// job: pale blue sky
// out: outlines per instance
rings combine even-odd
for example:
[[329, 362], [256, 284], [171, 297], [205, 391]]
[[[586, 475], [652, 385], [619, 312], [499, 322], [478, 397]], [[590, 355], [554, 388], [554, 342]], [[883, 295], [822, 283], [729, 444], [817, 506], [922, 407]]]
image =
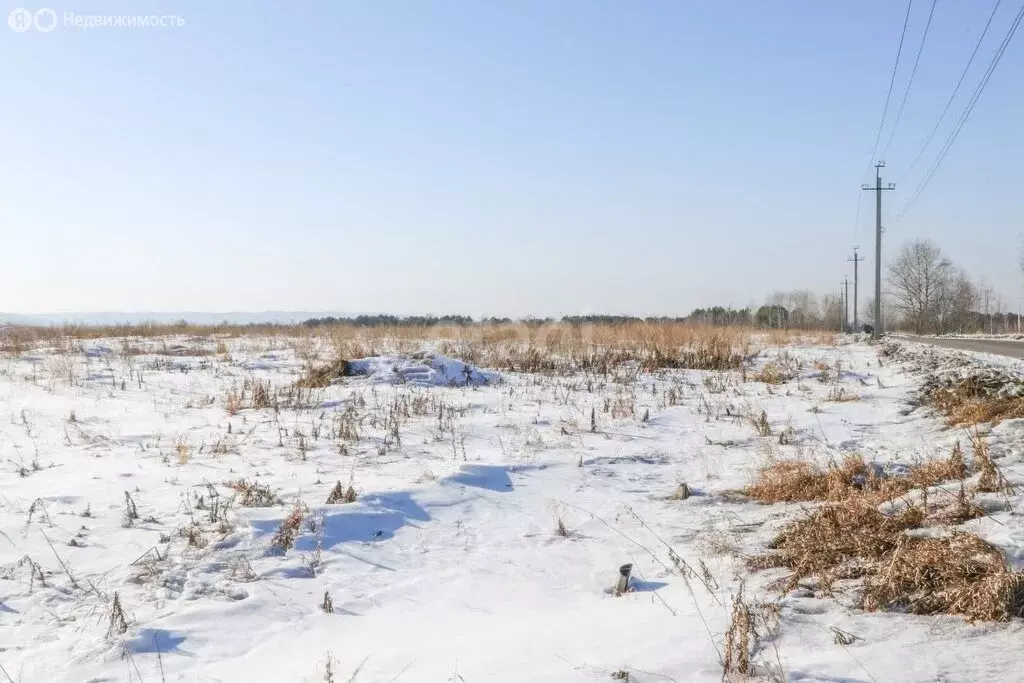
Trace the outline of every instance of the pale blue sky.
[[[774, 289], [838, 290], [853, 242], [862, 246], [864, 276], [873, 268], [873, 201], [867, 196], [855, 230], [858, 187], [865, 177], [905, 10], [896, 0], [735, 0], [711, 3], [682, 0], [383, 0], [283, 3], [212, 0], [153, 3], [50, 0], [50, 8], [87, 14], [178, 14], [186, 20], [183, 28], [77, 29], [16, 33], [0, 23], [0, 311], [193, 310], [208, 311], [281, 309], [535, 315], [588, 312], [684, 314], [696, 306], [758, 303]], [[920, 180], [1021, 4], [1005, 0], [957, 102], [918, 169], [902, 178], [949, 95], [992, 7], [991, 1], [939, 0], [914, 85], [890, 151], [884, 180], [903, 181], [889, 197], [888, 252], [906, 238], [931, 237], [957, 262], [996, 286], [1008, 300], [1023, 293], [1015, 252], [1020, 231], [1024, 149], [1024, 36], [1012, 43], [959, 139], [920, 201], [895, 225], [891, 220]], [[930, 3], [916, 0], [892, 107], [898, 106]]]

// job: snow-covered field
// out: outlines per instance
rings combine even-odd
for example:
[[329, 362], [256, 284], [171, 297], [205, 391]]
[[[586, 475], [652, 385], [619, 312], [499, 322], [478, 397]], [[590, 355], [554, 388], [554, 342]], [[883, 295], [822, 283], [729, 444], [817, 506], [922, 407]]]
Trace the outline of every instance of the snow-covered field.
[[[801, 506], [763, 506], [733, 496], [770, 457], [799, 456], [824, 461], [854, 452], [874, 461], [909, 463], [946, 455], [962, 434], [906, 401], [922, 377], [880, 358], [868, 343], [764, 349], [754, 363], [800, 368], [797, 378], [774, 387], [733, 372], [675, 371], [563, 377], [484, 372], [441, 357], [393, 357], [354, 364], [350, 375], [323, 389], [291, 390], [303, 367], [287, 340], [240, 338], [198, 357], [190, 340], [146, 342], [127, 352], [119, 340], [89, 342], [68, 352], [35, 351], [0, 363], [0, 682], [41, 683], [120, 681], [282, 682], [287, 681], [508, 681], [721, 681], [723, 636], [742, 580], [747, 601], [779, 604], [778, 623], [753, 649], [760, 671], [779, 680], [827, 683], [1024, 680], [1022, 624], [968, 624], [961, 618], [860, 612], [845, 595], [817, 596], [804, 589], [781, 595], [768, 587], [783, 571], [748, 573], [743, 558], [758, 551]], [[1024, 563], [1024, 523], [1007, 510], [964, 525], [1004, 548], [1016, 569]], [[1006, 421], [989, 439], [1007, 477], [1019, 481], [1021, 421]], [[618, 597], [608, 593], [624, 563], [634, 563], [632, 591]], [[292, 547], [281, 548], [279, 530], [290, 515], [298, 523]], [[338, 483], [357, 494], [356, 503], [326, 503]], [[269, 407], [250, 407], [269, 381]], [[858, 638], [838, 645], [834, 628]], [[772, 435], [757, 435], [762, 411]], [[682, 481], [694, 495], [675, 499]], [[829, 401], [839, 390], [853, 401]], [[115, 595], [124, 615], [112, 617]]]

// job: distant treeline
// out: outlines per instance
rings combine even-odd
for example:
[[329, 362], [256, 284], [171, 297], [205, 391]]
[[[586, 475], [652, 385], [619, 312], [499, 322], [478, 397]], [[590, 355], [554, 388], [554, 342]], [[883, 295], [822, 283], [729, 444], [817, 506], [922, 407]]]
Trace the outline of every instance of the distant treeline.
[[617, 315], [583, 315], [541, 318], [514, 319], [505, 317], [487, 317], [476, 320], [470, 316], [458, 315], [430, 316], [361, 315], [350, 317], [327, 317], [311, 318], [303, 322], [304, 326], [312, 327], [336, 325], [351, 325], [361, 327], [400, 326], [430, 326], [443, 325], [466, 326], [478, 324], [489, 325], [515, 324], [538, 325], [559, 322], [573, 325], [592, 324], [618, 325], [640, 323], [670, 323], [705, 322], [704, 315], [696, 316], [700, 310], [688, 317], [672, 317], [668, 316], [648, 317]]

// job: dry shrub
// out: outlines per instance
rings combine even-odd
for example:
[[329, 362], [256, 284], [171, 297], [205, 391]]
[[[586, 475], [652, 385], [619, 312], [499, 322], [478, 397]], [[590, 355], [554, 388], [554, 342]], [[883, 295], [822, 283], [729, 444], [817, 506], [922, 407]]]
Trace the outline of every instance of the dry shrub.
[[763, 503], [794, 502], [813, 500], [832, 500], [830, 481], [820, 468], [805, 460], [777, 460], [763, 467], [755, 481], [744, 490], [745, 494]]
[[748, 565], [754, 569], [785, 567], [794, 571], [786, 583], [790, 588], [806, 577], [817, 577], [825, 589], [829, 588], [835, 580], [861, 577], [868, 573], [872, 562], [877, 562], [896, 547], [903, 530], [920, 526], [926, 515], [921, 507], [912, 506], [897, 515], [887, 516], [864, 499], [856, 498], [844, 502], [826, 505], [791, 523], [768, 546], [775, 552], [752, 558]]
[[252, 385], [251, 404], [254, 409], [261, 409], [273, 407], [273, 392], [269, 380], [265, 381], [255, 380]]
[[269, 380], [263, 380], [252, 378], [246, 378], [240, 390], [237, 386], [231, 387], [225, 394], [224, 401], [225, 409], [229, 415], [235, 415], [241, 410], [246, 408], [259, 409], [277, 407], [276, 395]]
[[676, 500], [686, 500], [691, 497], [692, 491], [689, 485], [685, 482], [680, 482], [669, 499]]
[[928, 518], [927, 522], [929, 525], [944, 526], [958, 525], [970, 520], [985, 516], [985, 510], [971, 499], [962, 480], [959, 491], [953, 500], [943, 500], [941, 504], [930, 507], [926, 506], [928, 510]]
[[843, 500], [864, 489], [866, 484], [877, 485], [876, 478], [859, 456], [848, 456], [840, 466], [833, 463], [824, 469], [806, 460], [788, 459], [773, 461], [761, 468], [755, 481], [744, 490], [745, 494], [763, 503]]
[[187, 464], [191, 458], [193, 449], [187, 435], [183, 434], [178, 437], [175, 443], [175, 448], [178, 458], [178, 462], [181, 466]]
[[224, 403], [226, 412], [232, 416], [236, 415], [242, 408], [242, 395], [236, 389], [231, 389], [226, 392]]
[[179, 536], [185, 539], [188, 547], [199, 549], [205, 548], [208, 542], [202, 529], [198, 524], [192, 523], [187, 526], [181, 528], [178, 532]]
[[280, 503], [278, 496], [272, 491], [268, 485], [262, 485], [257, 482], [251, 482], [243, 478], [229, 482], [226, 485], [239, 494], [239, 504], [244, 507], [271, 507]]
[[723, 672], [728, 676], [734, 675], [749, 676], [753, 673], [751, 661], [751, 649], [756, 637], [754, 633], [754, 619], [750, 609], [743, 598], [742, 584], [739, 593], [734, 597], [733, 602], [729, 628], [726, 633], [723, 657]]
[[831, 382], [833, 369], [830, 365], [823, 361], [818, 360], [813, 363], [815, 369], [818, 371], [817, 378], [819, 382], [824, 383]]
[[[863, 578], [862, 606], [866, 609], [900, 609], [920, 614], [960, 614], [970, 619], [1003, 620], [1024, 614], [1024, 574], [1011, 571], [1002, 552], [976, 536], [957, 531], [944, 538], [925, 538], [905, 533], [909, 530], [927, 526], [956, 524], [984, 515], [984, 510], [970, 499], [963, 481], [969, 471], [958, 443], [949, 458], [915, 467], [906, 477], [884, 477], [877, 474], [858, 457], [849, 457], [841, 464], [822, 469], [804, 461], [781, 461], [766, 465], [746, 493], [765, 502], [828, 501], [785, 527], [768, 545], [772, 552], [748, 560], [750, 569], [789, 568], [793, 573], [781, 584], [790, 589], [806, 578], [815, 578], [826, 591], [838, 580]], [[928, 505], [928, 487], [950, 479], [960, 479], [960, 493], [939, 505]], [[878, 504], [905, 496], [918, 488], [923, 489], [920, 503], [905, 499], [897, 512], [883, 513]]]
[[781, 384], [794, 378], [796, 373], [784, 369], [774, 363], [768, 363], [750, 377], [753, 381], [776, 385]]
[[334, 379], [345, 376], [350, 374], [349, 364], [347, 360], [341, 359], [337, 359], [328, 363], [316, 366], [309, 366], [302, 378], [297, 381], [296, 385], [303, 388], [324, 388], [329, 386]]
[[789, 459], [773, 461], [762, 467], [753, 483], [742, 492], [763, 503], [822, 501], [843, 501], [856, 496], [876, 505], [900, 497], [915, 488], [927, 488], [943, 482], [964, 478], [969, 473], [958, 445], [949, 458], [927, 462], [911, 468], [907, 476], [886, 476], [856, 455], [847, 456], [840, 465], [832, 461], [825, 469], [805, 460]]
[[970, 435], [973, 449], [974, 462], [980, 474], [977, 484], [977, 490], [983, 492], [998, 492], [1010, 495], [1016, 494], [1015, 488], [1005, 477], [994, 462], [989, 453], [987, 441], [976, 428]]
[[935, 377], [926, 381], [920, 392], [920, 399], [922, 403], [933, 407], [946, 415], [948, 423], [952, 426], [973, 426], [984, 423], [996, 424], [1003, 420], [1024, 417], [1024, 396], [1018, 395], [1022, 389], [1020, 380], [995, 370], [991, 370], [951, 379], [947, 377]]
[[125, 613], [120, 600], [119, 593], [115, 592], [112, 604], [108, 614], [109, 622], [107, 637], [116, 637], [125, 634], [128, 629], [128, 625]]
[[291, 511], [288, 515], [282, 522], [271, 541], [271, 549], [278, 552], [283, 553], [290, 549], [294, 546], [294, 541], [300, 530], [302, 522], [306, 515], [309, 511], [307, 506], [299, 499], [294, 505]]
[[722, 657], [723, 681], [748, 681], [758, 674], [768, 673], [768, 678], [773, 681], [778, 680], [779, 671], [774, 671], [769, 664], [767, 672], [759, 671], [754, 662], [754, 658], [764, 639], [777, 635], [781, 611], [780, 607], [777, 603], [749, 602], [745, 599], [743, 582], [741, 580], [738, 592], [732, 601], [729, 627], [725, 634]]
[[759, 416], [750, 416], [750, 421], [759, 436], [766, 437], [771, 435], [772, 433], [771, 427], [768, 421], [766, 412], [762, 411]]
[[1004, 553], [998, 548], [971, 534], [956, 532], [945, 538], [920, 538], [903, 535], [875, 573], [866, 580], [862, 605], [867, 609], [900, 609], [916, 614], [959, 614], [971, 620], [1006, 621], [1014, 617], [1024, 616], [1024, 573], [1012, 571], [1008, 566]]
[[930, 461], [913, 467], [908, 478], [914, 487], [927, 488], [943, 481], [948, 481], [965, 478], [969, 472], [959, 441], [954, 446], [951, 455], [947, 459]]
[[833, 386], [824, 400], [827, 402], [834, 402], [838, 403], [853, 402], [861, 400], [861, 397], [857, 394], [853, 392], [847, 392], [844, 387], [837, 386]]
[[326, 501], [326, 504], [347, 504], [356, 502], [357, 498], [356, 492], [351, 484], [346, 489], [339, 480], [332, 489]]

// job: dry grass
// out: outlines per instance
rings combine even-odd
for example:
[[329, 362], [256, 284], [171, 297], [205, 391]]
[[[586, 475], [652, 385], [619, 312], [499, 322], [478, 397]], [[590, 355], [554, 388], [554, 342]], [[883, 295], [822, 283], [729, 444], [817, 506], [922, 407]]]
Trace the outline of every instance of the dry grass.
[[733, 597], [729, 628], [725, 633], [722, 656], [723, 681], [745, 681], [760, 680], [779, 681], [785, 678], [781, 670], [765, 661], [761, 667], [755, 663], [755, 658], [765, 639], [774, 637], [778, 632], [781, 609], [777, 603], [749, 602], [744, 595], [744, 584], [741, 580], [737, 594]]
[[751, 381], [774, 385], [782, 384], [795, 378], [797, 372], [786, 369], [775, 363], [771, 362], [765, 365], [759, 370], [750, 376]]
[[193, 448], [189, 440], [187, 435], [183, 434], [178, 437], [175, 443], [175, 449], [177, 456], [179, 465], [186, 465], [191, 459]]
[[[420, 326], [404, 324], [390, 326], [362, 327], [346, 323], [313, 327], [298, 325], [229, 326], [165, 325], [10, 328], [3, 340], [3, 350], [18, 351], [34, 346], [81, 347], [81, 341], [104, 338], [120, 339], [126, 349], [173, 355], [227, 355], [227, 339], [245, 336], [251, 342], [232, 344], [232, 348], [245, 353], [247, 345], [292, 349], [309, 368], [299, 384], [306, 388], [320, 388], [345, 372], [343, 360], [317, 365], [320, 355], [336, 359], [362, 358], [386, 352], [403, 353], [417, 351], [425, 342], [434, 344], [439, 351], [477, 365], [511, 371], [556, 374], [588, 373], [598, 375], [615, 375], [625, 368], [650, 372], [674, 368], [724, 371], [739, 369], [744, 371], [761, 346], [797, 342], [804, 344], [828, 344], [834, 341], [833, 333], [711, 326], [681, 322], [577, 323], [547, 321], [526, 321], [518, 323]], [[243, 401], [230, 401], [231, 410], [241, 410]], [[784, 379], [789, 374], [785, 362], [778, 367]], [[174, 344], [160, 337], [176, 337]]]
[[302, 522], [309, 511], [308, 507], [300, 500], [293, 505], [292, 510], [282, 522], [271, 541], [271, 549], [276, 552], [283, 553], [290, 549], [294, 546], [294, 541], [301, 528]]
[[754, 638], [754, 618], [749, 607], [744, 600], [741, 586], [740, 592], [734, 597], [733, 602], [729, 628], [726, 633], [725, 638], [723, 658], [723, 673], [727, 676], [737, 675], [745, 677], [750, 676], [753, 672], [751, 661], [751, 651]]
[[767, 418], [767, 415], [765, 411], [761, 411], [760, 415], [752, 415], [748, 418], [758, 435], [764, 437], [771, 436], [772, 430]]
[[997, 492], [1012, 495], [1016, 493], [1015, 487], [1006, 479], [989, 454], [987, 441], [977, 428], [970, 435], [973, 451], [974, 463], [980, 474], [977, 484], [977, 490], [984, 492]]
[[866, 582], [862, 605], [867, 609], [898, 609], [917, 614], [959, 614], [971, 620], [1004, 621], [1024, 615], [1024, 573], [1011, 571], [1004, 553], [998, 548], [971, 534], [955, 532], [944, 538], [923, 538], [900, 535], [896, 545]]
[[974, 426], [986, 423], [997, 424], [1003, 420], [1024, 417], [1024, 396], [1006, 395], [1009, 389], [1016, 389], [1019, 381], [997, 372], [989, 372], [960, 377], [950, 380], [938, 379], [926, 382], [921, 392], [921, 403], [935, 408], [945, 415], [950, 426]]
[[356, 502], [357, 498], [357, 494], [351, 483], [347, 488], [343, 486], [341, 482], [337, 481], [336, 485], [332, 489], [327, 498], [326, 504], [348, 504]]
[[324, 388], [329, 386], [334, 379], [349, 375], [349, 365], [347, 360], [342, 359], [338, 359], [328, 363], [317, 365], [310, 365], [301, 379], [296, 382], [296, 385], [303, 388]]
[[753, 558], [748, 563], [753, 570], [785, 566], [793, 571], [786, 583], [786, 587], [794, 587], [801, 581], [810, 577], [816, 577], [823, 588], [828, 590], [836, 580], [862, 577], [888, 553], [895, 549], [903, 530], [920, 526], [926, 517], [922, 508], [913, 506], [894, 516], [887, 516], [865, 500], [857, 498], [820, 507], [786, 526], [769, 546], [774, 552]]
[[843, 387], [837, 386], [833, 386], [824, 400], [827, 402], [841, 403], [850, 402], [855, 402], [861, 400], [861, 396], [853, 392], [849, 392]]
[[226, 391], [223, 399], [225, 410], [229, 415], [235, 415], [243, 409], [261, 409], [277, 407], [277, 397], [269, 380], [263, 380], [256, 378], [245, 378], [241, 388], [234, 386]]
[[251, 482], [243, 478], [225, 484], [239, 495], [239, 504], [244, 507], [273, 507], [281, 502], [277, 495], [266, 485], [262, 485], [257, 482]]
[[[855, 455], [823, 468], [801, 460], [776, 461], [765, 466], [744, 493], [764, 503], [824, 501], [822, 505], [786, 525], [769, 546], [771, 552], [748, 560], [750, 569], [787, 568], [792, 572], [781, 585], [789, 589], [806, 580], [815, 580], [822, 590], [830, 590], [837, 580], [862, 580], [861, 606], [866, 609], [898, 609], [920, 614], [960, 614], [971, 620], [1004, 620], [1024, 614], [1024, 574], [1010, 570], [1003, 552], [976, 536], [958, 530], [941, 537], [925, 537], [906, 532], [928, 526], [947, 527], [984, 515], [984, 510], [971, 500], [963, 480], [970, 472], [958, 443], [948, 458], [919, 465], [904, 476], [883, 476]], [[940, 497], [939, 504], [929, 501], [929, 489], [940, 483], [960, 479], [959, 494]], [[984, 480], [987, 454], [982, 442], [975, 445], [975, 460]], [[878, 506], [888, 501], [892, 510], [884, 513]]]
[[866, 463], [861, 456], [849, 455], [840, 463], [833, 462], [823, 468], [806, 460], [796, 459], [775, 460], [762, 467], [754, 481], [742, 493], [762, 503], [822, 501], [837, 502], [859, 497], [876, 505], [899, 497], [916, 488], [926, 488], [944, 482], [963, 478], [968, 472], [962, 453], [957, 446], [948, 459], [931, 461], [912, 468], [907, 476], [885, 476]]

